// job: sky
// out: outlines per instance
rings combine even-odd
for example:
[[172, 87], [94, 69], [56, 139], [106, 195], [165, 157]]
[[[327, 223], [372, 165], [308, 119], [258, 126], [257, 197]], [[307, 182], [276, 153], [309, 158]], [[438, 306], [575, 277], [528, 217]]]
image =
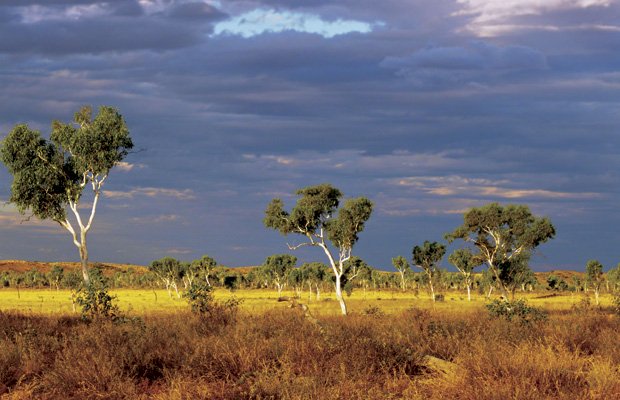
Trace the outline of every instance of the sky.
[[[443, 235], [461, 224], [465, 210], [492, 202], [527, 204], [536, 215], [549, 217], [557, 229], [556, 238], [540, 246], [530, 263], [535, 270], [569, 269], [583, 270], [588, 259], [598, 259], [608, 268], [618, 265], [620, 236], [620, 0], [217, 0], [197, 1], [175, 0], [2, 0], [0, 12], [0, 139], [21, 122], [49, 136], [51, 120], [69, 121], [82, 105], [117, 107], [127, 122], [136, 150], [110, 172], [88, 241], [91, 261], [147, 264], [166, 255], [189, 261], [208, 254], [227, 266], [258, 265], [270, 254], [290, 252], [285, 243], [298, 244], [302, 238], [286, 237], [263, 227], [264, 209], [271, 199], [279, 196], [290, 210], [298, 188], [327, 182], [339, 188], [347, 198], [365, 196], [374, 202], [374, 211], [353, 252], [375, 267], [391, 270], [391, 258], [401, 254], [410, 259], [413, 246], [428, 241], [443, 241]], [[80, 260], [67, 232], [56, 223], [20, 215], [8, 201], [12, 176], [0, 165], [0, 258], [48, 261]], [[294, 252], [303, 261], [326, 261], [318, 248]]]

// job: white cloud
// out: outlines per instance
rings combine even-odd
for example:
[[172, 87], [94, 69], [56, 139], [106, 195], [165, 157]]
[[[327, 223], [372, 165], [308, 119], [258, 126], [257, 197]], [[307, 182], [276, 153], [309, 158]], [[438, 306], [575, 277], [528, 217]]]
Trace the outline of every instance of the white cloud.
[[133, 170], [134, 168], [141, 169], [145, 168], [145, 165], [143, 164], [138, 163], [134, 164], [126, 162], [121, 161], [121, 162], [116, 163], [115, 167], [119, 170], [123, 172], [128, 172]]
[[410, 177], [397, 179], [392, 182], [398, 186], [407, 186], [416, 188], [431, 195], [440, 196], [449, 196], [477, 198], [522, 199], [554, 199], [558, 200], [581, 199], [591, 199], [600, 198], [602, 194], [590, 192], [567, 192], [533, 188], [517, 188], [511, 187], [512, 183], [506, 180], [500, 180], [496, 181], [484, 179], [474, 179], [453, 175], [442, 177]]
[[149, 216], [141, 217], [135, 217], [130, 219], [131, 222], [136, 223], [144, 224], [165, 223], [178, 221], [180, 217], [175, 214], [164, 214], [162, 215]]
[[109, 14], [109, 10], [101, 4], [90, 4], [86, 5], [76, 5], [63, 8], [53, 7], [49, 7], [38, 5], [34, 5], [23, 7], [19, 12], [23, 23], [38, 23], [43, 21], [60, 20], [78, 20], [90, 18], [104, 17]]
[[[256, 9], [215, 24], [214, 35], [237, 35], [248, 38], [265, 33], [277, 33], [287, 31], [293, 31], [317, 34], [327, 38], [350, 33], [370, 33], [373, 29], [373, 24], [352, 20], [345, 20], [325, 21], [318, 15], [287, 11], [278, 11], [270, 9]], [[379, 22], [374, 25], [381, 25]]]
[[116, 191], [104, 190], [104, 195], [109, 198], [114, 199], [132, 199], [139, 196], [150, 197], [172, 197], [181, 200], [191, 200], [195, 199], [194, 192], [190, 189], [186, 189], [182, 190], [162, 188], [148, 187], [139, 187], [128, 191]]
[[486, 37], [495, 36], [508, 31], [523, 29], [558, 30], [562, 27], [551, 25], [529, 25], [524, 23], [510, 22], [520, 17], [542, 15], [554, 11], [576, 10], [592, 7], [608, 7], [612, 4], [613, 0], [500, 0], [457, 0], [464, 8], [455, 15], [470, 15], [474, 17], [466, 28], [480, 36]]

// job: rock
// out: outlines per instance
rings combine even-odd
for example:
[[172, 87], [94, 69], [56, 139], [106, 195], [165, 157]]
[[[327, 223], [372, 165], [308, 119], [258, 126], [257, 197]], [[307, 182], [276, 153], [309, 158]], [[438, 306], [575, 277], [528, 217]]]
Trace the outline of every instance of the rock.
[[463, 377], [465, 374], [464, 368], [454, 363], [449, 361], [443, 360], [439, 358], [427, 355], [423, 357], [422, 362], [423, 365], [430, 373], [439, 375], [447, 379], [451, 380]]

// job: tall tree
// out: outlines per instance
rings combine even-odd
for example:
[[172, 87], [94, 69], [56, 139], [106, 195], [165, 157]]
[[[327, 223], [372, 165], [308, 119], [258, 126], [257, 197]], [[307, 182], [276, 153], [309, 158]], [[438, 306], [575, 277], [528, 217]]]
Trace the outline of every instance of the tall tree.
[[586, 265], [586, 278], [589, 285], [594, 289], [596, 305], [600, 305], [600, 299], [599, 297], [601, 284], [602, 284], [604, 280], [603, 271], [603, 265], [597, 260], [589, 260]]
[[479, 208], [472, 208], [464, 214], [464, 223], [453, 231], [445, 236], [449, 242], [460, 239], [473, 244], [477, 249], [475, 256], [484, 261], [495, 278], [505, 298], [508, 299], [509, 289], [509, 283], [503, 280], [501, 276], [511, 276], [505, 268], [518, 267], [522, 264], [512, 261], [513, 258], [518, 257], [523, 253], [530, 253], [538, 246], [555, 236], [555, 229], [548, 218], [542, 218], [534, 216], [526, 205], [512, 205], [502, 206], [497, 203], [491, 203]]
[[410, 270], [410, 266], [406, 258], [402, 256], [399, 255], [399, 256], [392, 258], [392, 264], [399, 273], [401, 281], [401, 289], [404, 291], [406, 287], [405, 277], [405, 273], [409, 270]]
[[448, 257], [448, 261], [456, 267], [458, 271], [462, 274], [467, 291], [468, 297], [468, 301], [471, 301], [472, 274], [475, 267], [480, 265], [481, 261], [474, 256], [470, 249], [457, 249]]
[[[264, 221], [265, 226], [276, 230], [285, 235], [293, 233], [305, 236], [306, 241], [300, 244], [287, 246], [292, 250], [305, 246], [313, 246], [321, 248], [329, 261], [334, 276], [335, 292], [343, 315], [347, 315], [347, 308], [342, 292], [342, 279], [345, 272], [345, 263], [351, 256], [352, 248], [358, 240], [358, 234], [364, 229], [364, 225], [371, 215], [373, 206], [368, 198], [362, 197], [347, 200], [339, 209], [342, 192], [328, 184], [322, 184], [301, 189], [296, 192], [299, 197], [295, 206], [290, 213], [284, 210], [284, 205], [281, 199], [276, 198], [271, 201], [266, 210]], [[336, 257], [328, 242], [336, 249]]]
[[[0, 150], [0, 158], [13, 176], [10, 200], [23, 215], [28, 211], [40, 219], [50, 219], [57, 222], [70, 233], [74, 244], [78, 249], [82, 266], [83, 281], [89, 285], [88, 264], [87, 233], [91, 229], [103, 185], [111, 169], [127, 155], [133, 144], [124, 120], [117, 110], [111, 107], [100, 107], [98, 114], [93, 119], [91, 107], [85, 106], [76, 113], [72, 124], [53, 121], [50, 141], [44, 139], [38, 131], [31, 130], [26, 124], [16, 125], [3, 141]], [[87, 218], [83, 219], [79, 212], [82, 195], [88, 186], [92, 187], [93, 198]], [[74, 217], [73, 224], [69, 218], [66, 210], [70, 210]], [[74, 223], [79, 229], [79, 233], [74, 227]]]
[[432, 299], [435, 302], [434, 282], [437, 271], [438, 264], [446, 253], [446, 246], [437, 242], [425, 241], [422, 246], [415, 246], [413, 249], [413, 261], [414, 265], [423, 270], [427, 277]]

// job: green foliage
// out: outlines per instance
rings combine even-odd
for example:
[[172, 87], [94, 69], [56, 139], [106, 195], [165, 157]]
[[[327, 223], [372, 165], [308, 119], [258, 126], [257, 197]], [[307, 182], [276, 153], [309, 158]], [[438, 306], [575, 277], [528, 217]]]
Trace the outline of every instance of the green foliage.
[[99, 112], [96, 117], [92, 119], [92, 110], [89, 106], [85, 106], [76, 113], [74, 119], [74, 124], [67, 124], [57, 121], [53, 121], [52, 128], [51, 141], [60, 149], [66, 151], [65, 155], [75, 170], [80, 176], [86, 172], [96, 175], [107, 175], [110, 169], [118, 162], [123, 160], [133, 146], [133, 144], [123, 118], [116, 109], [109, 107], [100, 107]]
[[280, 231], [284, 235], [295, 233], [319, 238], [319, 230], [324, 229], [333, 245], [339, 249], [351, 249], [358, 239], [358, 235], [364, 228], [364, 224], [369, 218], [372, 212], [372, 203], [367, 199], [363, 197], [347, 200], [343, 206], [338, 210], [339, 200], [343, 195], [340, 191], [328, 184], [323, 184], [300, 189], [295, 193], [300, 197], [290, 214], [283, 209], [284, 205], [281, 199], [273, 199], [267, 207], [263, 221], [266, 227]]
[[467, 248], [463, 249], [456, 249], [453, 253], [449, 255], [448, 260], [451, 264], [455, 266], [462, 274], [468, 275], [472, 273], [475, 267], [481, 265], [482, 261], [479, 257], [475, 257], [471, 250]]
[[445, 255], [446, 249], [445, 245], [435, 242], [425, 241], [423, 246], [415, 246], [413, 249], [413, 260], [414, 264], [426, 271], [436, 272], [437, 265], [444, 255]]
[[31, 130], [26, 124], [16, 125], [1, 144], [0, 151], [0, 158], [13, 176], [10, 201], [15, 204], [20, 212], [25, 213], [28, 209], [38, 218], [62, 221], [66, 219], [65, 208], [70, 201], [77, 203], [87, 182], [105, 176], [114, 165], [125, 157], [133, 146], [128, 130], [122, 117], [113, 107], [101, 107], [97, 116], [91, 120], [91, 107], [83, 107], [75, 116], [75, 124], [65, 124], [54, 120], [50, 141], [45, 140], [38, 131]]
[[303, 231], [313, 232], [324, 226], [327, 220], [335, 211], [339, 204], [339, 200], [342, 194], [339, 190], [328, 184], [320, 184], [322, 185], [313, 186], [298, 190], [296, 193], [300, 198], [290, 214], [283, 209], [283, 202], [279, 199], [273, 199], [266, 209], [264, 221], [265, 226], [271, 228], [278, 230], [284, 235], [294, 232], [303, 233]]
[[81, 286], [74, 295], [76, 303], [80, 306], [82, 319], [88, 321], [100, 319], [110, 319], [114, 320], [118, 318], [120, 313], [118, 307], [114, 303], [115, 298], [109, 294], [107, 286], [106, 286], [100, 282], [91, 282], [90, 284]]
[[506, 289], [507, 287], [513, 296], [517, 286], [530, 281], [532, 272], [529, 266], [530, 252], [522, 252], [512, 256], [511, 258], [498, 261], [496, 265], [499, 276], [499, 280]]
[[616, 267], [609, 270], [606, 275], [606, 278], [610, 285], [611, 290], [613, 293], [617, 293], [620, 289], [620, 265], [619, 263]]
[[612, 304], [614, 313], [619, 316], [620, 316], [620, 296], [619, 294], [615, 294], [612, 300]]
[[603, 265], [597, 260], [589, 260], [586, 265], [586, 278], [588, 283], [592, 285], [597, 289], [599, 288], [603, 280]]
[[278, 279], [283, 281], [286, 277], [290, 270], [294, 268], [298, 258], [289, 254], [276, 254], [267, 257], [263, 263], [262, 266], [269, 277], [274, 280]]
[[550, 290], [553, 290], [564, 291], [568, 289], [568, 285], [563, 279], [558, 276], [554, 274], [550, 274], [547, 278], [547, 284]]
[[354, 285], [352, 281], [346, 281], [348, 282], [344, 283], [343, 289], [346, 295], [349, 297], [351, 296], [354, 288]]
[[184, 269], [182, 263], [178, 260], [171, 257], [163, 257], [163, 258], [151, 262], [151, 263], [148, 267], [149, 271], [150, 271], [156, 275], [161, 279], [173, 281], [180, 279], [183, 275]]
[[525, 325], [529, 325], [533, 323], [546, 321], [547, 315], [543, 310], [527, 305], [526, 301], [522, 299], [512, 301], [498, 300], [497, 299], [486, 305], [489, 315], [494, 318], [502, 318], [510, 321], [514, 321]]
[[502, 206], [497, 203], [491, 203], [482, 207], [469, 209], [464, 215], [464, 223], [452, 232], [444, 235], [449, 242], [459, 239], [472, 243], [479, 251], [473, 256], [487, 263], [491, 271], [497, 279], [505, 295], [520, 274], [525, 271], [523, 258], [517, 257], [527, 257], [538, 246], [555, 236], [555, 229], [548, 218], [535, 217], [526, 205], [512, 205]]
[[410, 265], [405, 257], [399, 255], [399, 256], [392, 258], [392, 264], [395, 268], [398, 271], [402, 273], [410, 269]]
[[367, 198], [361, 197], [360, 198], [347, 200], [343, 206], [339, 209], [337, 217], [326, 222], [325, 225], [328, 235], [329, 240], [339, 249], [351, 249], [358, 240], [358, 233], [364, 229], [364, 224], [369, 218], [372, 212], [372, 203]]
[[191, 307], [192, 312], [200, 314], [206, 314], [211, 310], [213, 303], [212, 288], [205, 282], [197, 281], [192, 283], [188, 289], [184, 292], [183, 297], [187, 300]]
[[203, 255], [200, 259], [195, 260], [191, 262], [189, 272], [196, 275], [200, 275], [204, 276], [205, 280], [209, 283], [209, 278], [212, 270], [217, 266], [216, 260], [211, 257], [207, 255]]
[[53, 284], [58, 290], [63, 279], [64, 275], [64, 270], [61, 266], [57, 265], [53, 265], [49, 273], [48, 274], [48, 278], [51, 284]]
[[305, 280], [313, 284], [319, 284], [325, 280], [325, 277], [329, 275], [329, 267], [323, 263], [317, 262], [311, 262], [309, 263], [304, 263], [300, 268], [303, 276]]

